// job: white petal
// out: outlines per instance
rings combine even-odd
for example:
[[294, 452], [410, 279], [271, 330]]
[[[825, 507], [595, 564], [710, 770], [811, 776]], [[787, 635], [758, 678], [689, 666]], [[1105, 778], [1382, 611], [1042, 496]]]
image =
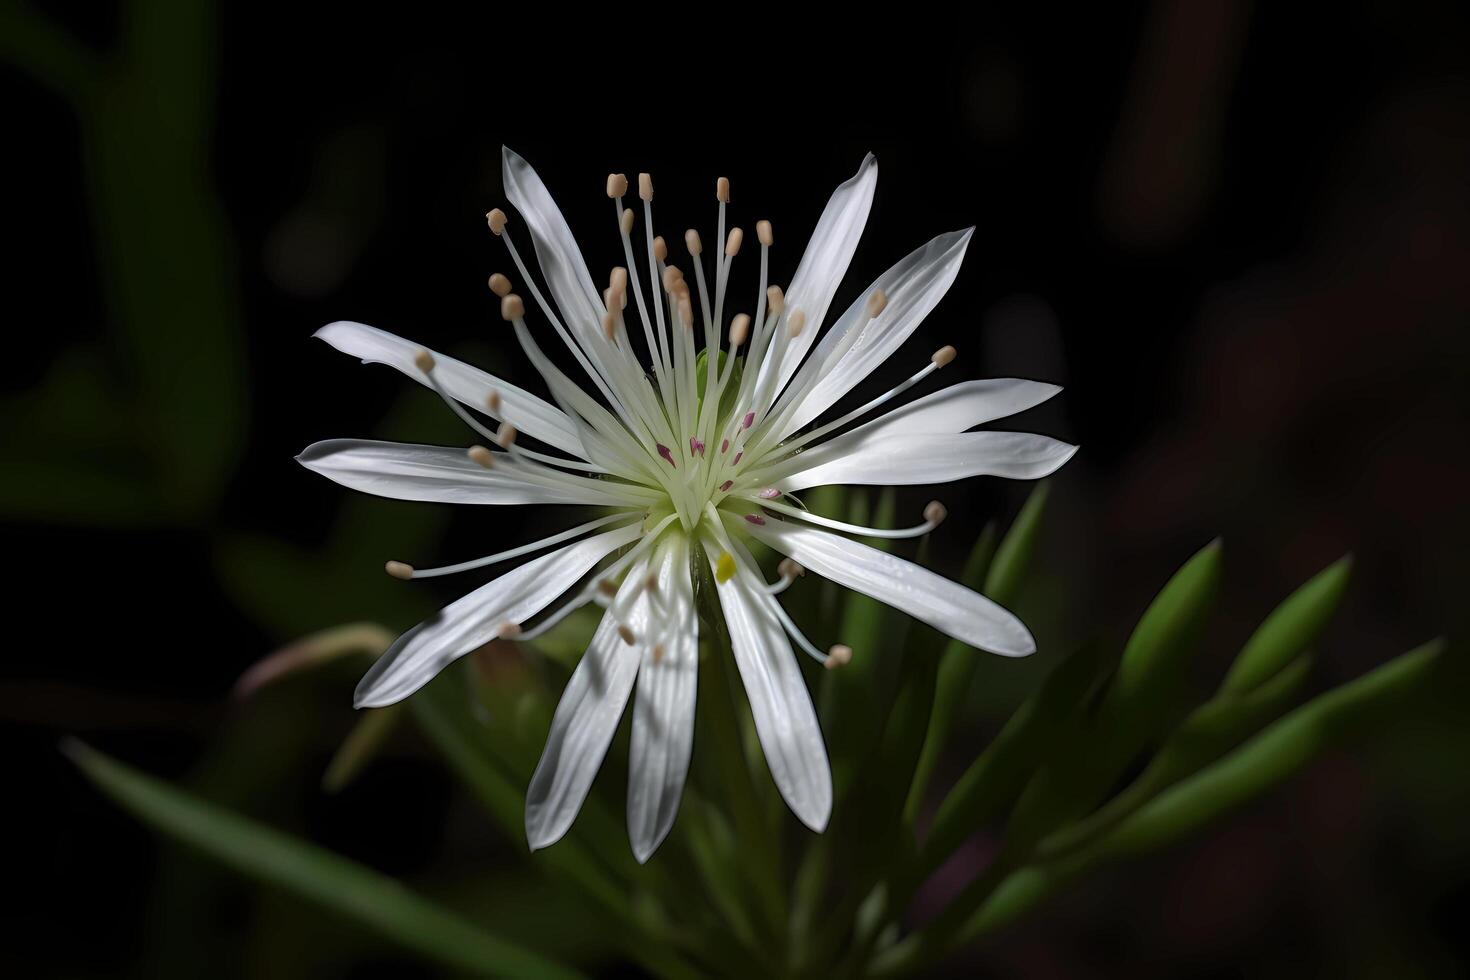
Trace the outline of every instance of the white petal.
[[[811, 359], [819, 365], [849, 330], [860, 328], [865, 332], [826, 376], [805, 395], [782, 433], [782, 438], [818, 416], [891, 355], [907, 339], [948, 290], [955, 279], [974, 228], [939, 236], [895, 264], [862, 293], [823, 337]], [[865, 308], [873, 291], [881, 288], [887, 296], [887, 304], [878, 317], [868, 323]]]
[[355, 693], [356, 707], [380, 707], [397, 702], [413, 693], [451, 662], [494, 638], [503, 623], [522, 623], [543, 610], [611, 552], [637, 539], [642, 531], [637, 523], [590, 537], [523, 564], [447, 606], [437, 614], [401, 636], [364, 676]]
[[[698, 649], [698, 623], [694, 608], [688, 553], [680, 535], [671, 535], [656, 564], [660, 594], [665, 602], [648, 641], [640, 644], [642, 651], [632, 725], [627, 806], [628, 831], [634, 854], [640, 863], [646, 861], [667, 835], [677, 814], [690, 760], [694, 732]], [[659, 657], [653, 653], [656, 645], [661, 648]]]
[[553, 301], [561, 313], [563, 322], [588, 351], [597, 351], [597, 344], [588, 342], [598, 333], [603, 309], [601, 297], [592, 280], [570, 229], [546, 187], [529, 163], [507, 147], [502, 147], [502, 180], [507, 197], [521, 215], [531, 236], [542, 274], [545, 278]]
[[[839, 283], [845, 274], [863, 231], [875, 191], [878, 169], [875, 156], [869, 153], [854, 176], [836, 188], [819, 219], [786, 294], [786, 309], [803, 311], [807, 324], [802, 333], [790, 341], [781, 360], [776, 391], [780, 391], [800, 364], [818, 333]], [[773, 366], [769, 362], [762, 365], [761, 380]]]
[[[824, 744], [808, 690], [788, 638], [779, 622], [759, 601], [753, 587], [753, 575], [737, 555], [738, 574], [717, 587], [736, 660], [768, 767], [784, 800], [800, 820], [813, 831], [822, 832], [829, 818], [832, 804], [831, 775]], [[712, 541], [706, 549], [713, 571], [722, 547]]]
[[764, 526], [746, 525], [741, 529], [814, 572], [892, 606], [968, 644], [1005, 656], [1025, 656], [1035, 652], [1034, 640], [1019, 619], [989, 599], [961, 585], [893, 555], [828, 532], [787, 522], [769, 520]]
[[[463, 362], [430, 350], [436, 362], [435, 377], [448, 394], [477, 411], [490, 414], [486, 399], [493, 390], [500, 395], [500, 411], [494, 417], [507, 421], [523, 433], [564, 451], [585, 459], [574, 423], [557, 407], [518, 387]], [[358, 357], [366, 363], [383, 363], [395, 368], [428, 387], [426, 376], [415, 366], [415, 355], [426, 348], [385, 331], [356, 322], [338, 321], [319, 329], [314, 335], [342, 352]]]
[[464, 449], [357, 439], [332, 439], [311, 444], [296, 458], [303, 466], [349, 488], [393, 499], [465, 504], [582, 504], [615, 506], [628, 503], [608, 488], [625, 486], [566, 474], [551, 487], [524, 479], [511, 464], [488, 470], [471, 460]]
[[941, 483], [982, 475], [1024, 480], [1036, 479], [1049, 475], [1069, 460], [1079, 447], [1044, 436], [1027, 433], [982, 431], [950, 434], [895, 433], [868, 438], [851, 450], [838, 439], [752, 475], [753, 480], [789, 491], [830, 484], [876, 485], [916, 485]]
[[[525, 817], [528, 844], [533, 851], [557, 842], [571, 826], [589, 790], [621, 718], [639, 669], [640, 655], [636, 645], [627, 645], [619, 634], [617, 617], [610, 611], [604, 615], [587, 650], [572, 675], [555, 712], [542, 755], [528, 787]], [[647, 633], [651, 619], [649, 598], [645, 592], [630, 604], [623, 621], [641, 640]], [[629, 596], [640, 589], [648, 568], [647, 560], [634, 561], [619, 591], [615, 604], [628, 604]]]
[[831, 441], [835, 442], [856, 436], [855, 442], [870, 437], [900, 433], [954, 433], [1027, 410], [1051, 398], [1063, 389], [1056, 385], [1020, 379], [984, 379], [961, 382], [905, 404]]

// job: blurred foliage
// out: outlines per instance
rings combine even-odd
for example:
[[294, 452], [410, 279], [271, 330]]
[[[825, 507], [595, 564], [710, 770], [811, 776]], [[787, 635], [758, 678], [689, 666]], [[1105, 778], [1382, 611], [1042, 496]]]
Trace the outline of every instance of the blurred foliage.
[[[606, 787], [624, 785], [626, 745], [609, 753], [607, 769], [567, 839], [523, 860], [552, 886], [541, 894], [555, 907], [579, 909], [578, 922], [596, 941], [571, 950], [552, 937], [488, 932], [462, 909], [391, 889], [371, 873], [78, 747], [72, 755], [103, 790], [142, 819], [238, 869], [316, 900], [338, 915], [372, 927], [397, 904], [420, 932], [395, 927], [379, 933], [450, 967], [521, 977], [553, 969], [538, 958], [590, 970], [609, 949], [658, 977], [921, 975], [947, 956], [1012, 924], [1072, 881], [1097, 867], [1167, 848], [1276, 787], [1318, 755], [1408, 712], [1441, 656], [1438, 641], [1400, 657], [1348, 684], [1303, 701], [1315, 644], [1342, 595], [1349, 564], [1338, 562], [1287, 598], [1248, 640], [1215, 696], [1189, 711], [1182, 678], [1205, 628], [1224, 563], [1218, 540], [1197, 553], [1165, 584], [1119, 652], [1095, 639], [1064, 659], [945, 793], [927, 830], [916, 819], [931, 774], [919, 761], [946, 741], [939, 715], [964, 699], [941, 684], [945, 663], [981, 656], [865, 597], [849, 594], [807, 610], [828, 634], [871, 637], [871, 655], [809, 677], [823, 713], [838, 794], [832, 823], [825, 835], [809, 835], [787, 815], [766, 773], [743, 699], [737, 692], [717, 616], [708, 616], [701, 662], [696, 759], [676, 826], [654, 861], [640, 867], [627, 848], [619, 800], [606, 798]], [[459, 662], [401, 707], [365, 714], [326, 767], [327, 791], [340, 789], [394, 739], [408, 715], [510, 844], [523, 841], [524, 791], [578, 642], [573, 630], [549, 634], [548, 657], [527, 657], [520, 645], [500, 641]], [[1020, 594], [1046, 505], [1043, 483], [997, 546], [990, 528], [976, 542], [965, 577], [1012, 601]], [[996, 858], [928, 921], [914, 925], [907, 914], [917, 892], [966, 839], [1004, 819], [1004, 841]], [[387, 633], [357, 626], [317, 635], [280, 653], [256, 673], [257, 686], [387, 647]], [[884, 521], [892, 500], [838, 489], [823, 501], [856, 519]], [[345, 901], [336, 880], [353, 880], [355, 900]], [[583, 644], [593, 623], [579, 624]]]

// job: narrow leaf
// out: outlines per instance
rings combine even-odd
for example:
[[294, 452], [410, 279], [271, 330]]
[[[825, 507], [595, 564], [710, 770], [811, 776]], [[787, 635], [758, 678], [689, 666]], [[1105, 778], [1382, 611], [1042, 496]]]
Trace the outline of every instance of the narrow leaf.
[[137, 817], [251, 877], [290, 889], [426, 957], [460, 970], [511, 977], [570, 978], [580, 975], [516, 944], [493, 935], [409, 891], [398, 882], [327, 851], [199, 799], [171, 785], [126, 766], [77, 741], [67, 741], [62, 749], [98, 788]]
[[1340, 603], [1350, 576], [1352, 561], [1350, 556], [1345, 556], [1316, 575], [1296, 590], [1273, 611], [1249, 639], [1232, 665], [1220, 689], [1222, 694], [1235, 695], [1251, 690], [1274, 675], [1299, 654], [1317, 642]]

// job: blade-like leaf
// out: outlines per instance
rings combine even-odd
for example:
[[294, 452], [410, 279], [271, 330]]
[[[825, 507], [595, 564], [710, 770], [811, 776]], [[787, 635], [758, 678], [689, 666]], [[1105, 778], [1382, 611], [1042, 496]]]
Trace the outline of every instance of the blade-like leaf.
[[1339, 604], [1349, 579], [1352, 561], [1350, 556], [1345, 556], [1307, 581], [1278, 606], [1249, 639], [1236, 658], [1220, 688], [1222, 694], [1237, 695], [1253, 689], [1273, 676], [1294, 658], [1317, 642]]
[[480, 974], [560, 980], [581, 975], [507, 940], [501, 939], [409, 891], [394, 880], [324, 850], [199, 799], [178, 788], [126, 766], [81, 743], [69, 740], [62, 748], [90, 780], [115, 801], [147, 823], [199, 849], [246, 875], [296, 892], [371, 929], [376, 933], [451, 967]]

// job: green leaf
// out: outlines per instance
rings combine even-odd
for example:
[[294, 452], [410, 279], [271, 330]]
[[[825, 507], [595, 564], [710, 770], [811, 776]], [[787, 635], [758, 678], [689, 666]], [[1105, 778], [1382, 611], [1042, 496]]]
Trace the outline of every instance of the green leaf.
[[419, 897], [394, 880], [327, 851], [199, 799], [171, 785], [126, 766], [77, 741], [68, 740], [62, 749], [96, 786], [135, 816], [251, 877], [289, 889], [359, 923], [376, 933], [432, 959], [462, 971], [511, 977], [570, 978], [580, 975], [508, 940], [502, 939]]
[[1299, 654], [1317, 642], [1340, 603], [1350, 576], [1352, 561], [1351, 556], [1345, 556], [1310, 579], [1281, 603], [1252, 635], [1236, 658], [1220, 688], [1221, 694], [1236, 695], [1251, 690], [1273, 676]]
[[871, 963], [870, 976], [885, 977], [916, 973], [949, 950], [1012, 924], [1074, 879], [1102, 863], [1152, 852], [1173, 844], [1275, 788], [1324, 751], [1403, 711], [1410, 696], [1425, 683], [1445, 647], [1438, 639], [1390, 661], [1366, 675], [1325, 694], [1291, 712], [1222, 759], [1164, 793], [1089, 847], [1056, 861], [1026, 865], [1009, 872], [961, 927], [937, 937], [925, 928], [879, 954]]
[[1080, 706], [1097, 681], [1103, 660], [1103, 645], [1094, 641], [1079, 649], [1054, 669], [1038, 691], [1017, 709], [1000, 733], [972, 763], [940, 805], [913, 870], [920, 879], [936, 870], [961, 842], [1014, 800], [1036, 768], [1081, 727]]
[[[950, 640], [941, 655], [935, 684], [934, 699], [930, 712], [924, 742], [912, 778], [904, 811], [905, 825], [912, 827], [921, 806], [926, 789], [946, 745], [957, 713], [967, 694], [977, 666], [977, 653], [959, 640]], [[996, 544], [996, 525], [989, 521], [974, 542], [960, 581], [971, 588], [977, 588], [984, 579], [994, 557]]]
[[1016, 600], [1037, 545], [1041, 524], [1050, 490], [1050, 482], [1042, 481], [1035, 486], [997, 550], [985, 576], [984, 594], [1001, 605], [1009, 605]]

